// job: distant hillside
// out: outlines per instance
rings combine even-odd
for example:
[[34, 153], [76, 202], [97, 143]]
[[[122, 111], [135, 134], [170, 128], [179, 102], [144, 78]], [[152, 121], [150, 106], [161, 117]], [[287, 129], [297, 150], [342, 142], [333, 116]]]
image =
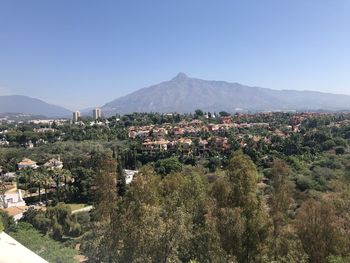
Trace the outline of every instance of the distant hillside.
[[257, 87], [251, 87], [235, 83], [230, 83], [222, 81], [209, 81], [187, 77], [184, 73], [180, 73], [173, 79], [150, 87], [141, 89], [126, 96], [119, 98], [108, 103], [102, 107], [104, 114], [109, 115], [117, 113], [121, 114], [135, 112], [192, 112], [197, 109], [201, 109], [205, 111], [221, 111], [223, 110], [231, 112], [239, 110], [254, 111], [300, 110], [341, 110], [350, 109], [350, 96], [329, 94], [319, 92], [287, 90], [275, 90]]
[[49, 104], [41, 100], [25, 96], [17, 95], [12, 95], [10, 96], [0, 96], [0, 113], [18, 113], [34, 115], [40, 115], [50, 117], [67, 117], [71, 115], [71, 111], [60, 106]]
[[3, 119], [10, 120], [18, 122], [19, 121], [37, 120], [49, 119], [49, 117], [41, 115], [24, 114], [20, 113], [0, 113], [0, 119]]

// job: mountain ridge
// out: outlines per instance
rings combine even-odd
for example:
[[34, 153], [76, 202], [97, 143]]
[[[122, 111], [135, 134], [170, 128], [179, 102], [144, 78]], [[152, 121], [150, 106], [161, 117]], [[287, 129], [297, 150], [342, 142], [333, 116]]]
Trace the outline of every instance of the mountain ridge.
[[0, 113], [17, 113], [35, 115], [42, 115], [48, 117], [70, 117], [71, 111], [61, 106], [50, 104], [42, 100], [23, 95], [6, 95], [4, 96], [0, 96]]
[[289, 110], [328, 110], [333, 111], [350, 109], [350, 96], [306, 90], [302, 91], [289, 89], [283, 90], [276, 90], [267, 88], [247, 86], [236, 82], [232, 83], [224, 81], [208, 80], [204, 80], [190, 77], [181, 72], [171, 79], [158, 84], [143, 88], [105, 104], [102, 108], [103, 112], [107, 115], [112, 115], [116, 113], [122, 114], [134, 112], [192, 112], [196, 109], [201, 109], [207, 111], [219, 111], [223, 110], [231, 112], [238, 108], [248, 111], [266, 111]]
[[[162, 113], [173, 112], [183, 113], [192, 112], [198, 109], [214, 112], [223, 111], [233, 112], [240, 111], [249, 111], [253, 112], [266, 111], [285, 111], [289, 110], [304, 111], [314, 111], [318, 110], [329, 111], [335, 111], [350, 110], [350, 96], [346, 95], [336, 94], [305, 90], [302, 91], [290, 89], [278, 90], [254, 86], [248, 86], [235, 82], [231, 83], [226, 81], [208, 80], [204, 80], [190, 77], [181, 72], [173, 78], [148, 87], [145, 87], [124, 96], [118, 98], [107, 103], [101, 107], [103, 113], [106, 117], [117, 114], [123, 114], [135, 112], [160, 112]], [[0, 113], [16, 113], [36, 115], [43, 115], [49, 117], [70, 117], [73, 112], [63, 107], [47, 103], [42, 100], [22, 95], [8, 95], [6, 96], [0, 96]], [[90, 115], [91, 107], [81, 112]]]

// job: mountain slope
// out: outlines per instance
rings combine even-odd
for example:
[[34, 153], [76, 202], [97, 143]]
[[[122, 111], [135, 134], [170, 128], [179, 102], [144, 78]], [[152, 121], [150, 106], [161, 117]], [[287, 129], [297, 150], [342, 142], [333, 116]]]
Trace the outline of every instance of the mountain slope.
[[49, 104], [41, 100], [25, 96], [17, 95], [11, 95], [9, 96], [0, 96], [0, 113], [19, 113], [35, 115], [41, 115], [49, 117], [66, 117], [71, 115], [71, 111], [60, 106]]
[[246, 86], [236, 83], [230, 83], [222, 81], [210, 81], [191, 78], [180, 72], [174, 79], [150, 87], [141, 89], [126, 96], [116, 99], [102, 107], [104, 114], [109, 115], [117, 113], [121, 114], [135, 112], [192, 112], [197, 109], [201, 109], [205, 111], [234, 111], [238, 109], [255, 111], [278, 110], [337, 110], [350, 109], [350, 96], [338, 95], [308, 91], [280, 90], [275, 90], [264, 88]]

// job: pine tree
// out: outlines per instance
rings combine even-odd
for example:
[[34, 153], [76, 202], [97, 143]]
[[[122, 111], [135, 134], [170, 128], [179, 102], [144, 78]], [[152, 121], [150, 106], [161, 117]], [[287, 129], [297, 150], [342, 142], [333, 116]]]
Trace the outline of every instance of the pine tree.
[[117, 198], [116, 161], [112, 158], [106, 154], [97, 156], [96, 164], [96, 169], [95, 186], [96, 190], [95, 195], [95, 205], [96, 213], [100, 219], [106, 220], [110, 219], [111, 214], [113, 210]]

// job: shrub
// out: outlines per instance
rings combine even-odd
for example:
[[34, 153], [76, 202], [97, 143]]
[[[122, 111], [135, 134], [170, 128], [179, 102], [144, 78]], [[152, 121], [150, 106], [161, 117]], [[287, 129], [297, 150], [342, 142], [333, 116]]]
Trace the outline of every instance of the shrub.
[[313, 182], [311, 178], [303, 176], [299, 176], [297, 179], [296, 185], [297, 187], [300, 191], [304, 191], [310, 189], [314, 188], [313, 187]]
[[345, 153], [345, 148], [343, 147], [337, 147], [335, 148], [335, 152], [337, 155], [341, 155]]

